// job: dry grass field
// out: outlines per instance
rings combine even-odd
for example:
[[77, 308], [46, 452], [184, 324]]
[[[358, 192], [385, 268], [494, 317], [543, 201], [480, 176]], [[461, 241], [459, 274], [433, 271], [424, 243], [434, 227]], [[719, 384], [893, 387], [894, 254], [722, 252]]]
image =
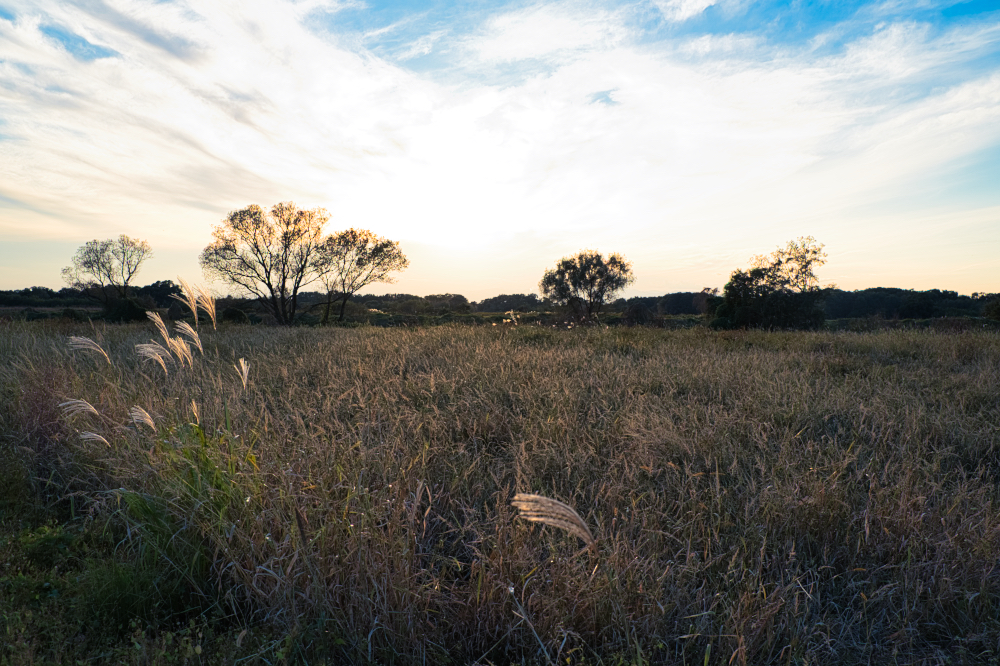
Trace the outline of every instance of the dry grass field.
[[[716, 332], [708, 330], [592, 329], [556, 330], [537, 326], [331, 329], [203, 326], [189, 362], [178, 348], [160, 366], [136, 345], [165, 341], [152, 323], [122, 327], [0, 322], [0, 614], [0, 664], [77, 663], [685, 664], [913, 664], [996, 663], [1000, 657], [1000, 338], [996, 332], [885, 331], [864, 333]], [[570, 532], [520, 519], [510, 503], [516, 493], [536, 493], [574, 506], [597, 540], [596, 553]], [[69, 348], [69, 336], [87, 336], [108, 353]], [[244, 386], [239, 358], [248, 363]]]

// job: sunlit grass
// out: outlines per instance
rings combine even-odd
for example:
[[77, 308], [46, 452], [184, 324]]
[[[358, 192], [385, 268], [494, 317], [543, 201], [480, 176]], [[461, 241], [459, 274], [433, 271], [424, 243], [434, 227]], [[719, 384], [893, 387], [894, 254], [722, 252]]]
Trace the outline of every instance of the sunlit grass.
[[[249, 655], [404, 663], [485, 662], [635, 663], [769, 663], [982, 662], [998, 656], [1000, 586], [993, 568], [1000, 557], [1000, 337], [991, 332], [722, 333], [705, 330], [581, 329], [562, 331], [530, 326], [315, 330], [233, 326], [201, 331], [203, 351], [182, 362], [142, 362], [156, 325], [83, 328], [0, 323], [0, 390], [11, 409], [0, 416], [0, 445], [28, 476], [10, 481], [10, 510], [43, 500], [69, 526], [72, 514], [102, 520], [128, 537], [115, 548], [126, 574], [164, 597], [157, 608], [133, 611], [153, 628], [179, 614], [218, 614], [237, 637], [245, 629], [285, 638], [225, 644]], [[562, 500], [579, 515], [578, 534], [520, 520], [510, 503], [518, 492]], [[69, 335], [88, 338], [107, 354], [69, 348]], [[41, 634], [28, 637], [36, 655], [54, 649]], [[583, 529], [592, 531], [595, 552], [580, 548]], [[123, 594], [109, 581], [102, 598]]]

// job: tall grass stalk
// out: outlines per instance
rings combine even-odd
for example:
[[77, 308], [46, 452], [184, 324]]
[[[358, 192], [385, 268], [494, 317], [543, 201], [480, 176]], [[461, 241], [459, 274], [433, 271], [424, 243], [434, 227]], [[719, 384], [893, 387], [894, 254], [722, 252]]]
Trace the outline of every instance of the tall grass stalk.
[[187, 306], [194, 320], [195, 328], [198, 328], [199, 292], [187, 282], [184, 278], [178, 277], [178, 281], [182, 291], [181, 295], [172, 294], [171, 297]]

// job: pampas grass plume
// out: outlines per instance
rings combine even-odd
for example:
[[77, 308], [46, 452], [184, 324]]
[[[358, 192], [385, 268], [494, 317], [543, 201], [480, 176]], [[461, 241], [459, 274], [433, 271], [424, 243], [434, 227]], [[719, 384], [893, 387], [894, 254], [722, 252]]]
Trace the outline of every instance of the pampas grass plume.
[[94, 351], [100, 354], [105, 358], [109, 365], [111, 365], [111, 361], [107, 354], [100, 345], [89, 338], [77, 336], [70, 336], [69, 341], [70, 348], [74, 350], [87, 350]]
[[130, 418], [132, 419], [133, 423], [137, 425], [142, 424], [146, 425], [155, 431], [156, 427], [155, 423], [149, 413], [139, 406], [134, 406], [129, 411]]
[[577, 536], [587, 544], [591, 551], [596, 553], [596, 541], [586, 523], [572, 507], [560, 501], [542, 496], [533, 494], [517, 493], [511, 504], [520, 511], [520, 517], [531, 522], [538, 522], [565, 530]]
[[106, 446], [111, 447], [110, 443], [102, 436], [96, 433], [85, 431], [80, 433], [80, 439], [84, 441], [96, 441], [104, 443]]
[[95, 415], [99, 415], [99, 412], [88, 402], [84, 400], [74, 399], [59, 404], [59, 407], [63, 408], [64, 415], [68, 416], [72, 416], [79, 413], [91, 413]]
[[198, 333], [186, 322], [177, 322], [175, 325], [175, 329], [182, 335], [183, 335], [189, 339], [193, 345], [197, 347], [202, 355], [205, 353]]

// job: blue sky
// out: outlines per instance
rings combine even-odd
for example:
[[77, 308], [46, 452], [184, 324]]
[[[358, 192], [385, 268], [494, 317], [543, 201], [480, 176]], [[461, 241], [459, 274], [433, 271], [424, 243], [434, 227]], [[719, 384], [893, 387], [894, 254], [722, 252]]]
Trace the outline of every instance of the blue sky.
[[332, 212], [331, 231], [357, 225], [400, 241], [412, 264], [396, 283], [373, 291], [460, 292], [475, 299], [502, 293], [534, 291], [544, 269], [583, 247], [624, 254], [635, 266], [634, 295], [723, 286], [731, 270], [797, 236], [814, 235], [830, 253], [820, 279], [849, 289], [878, 286], [1000, 292], [1000, 1], [888, 0], [881, 2], [754, 2], [746, 0], [648, 0], [640, 2], [366, 2], [350, 0], [246, 0], [242, 2], [0, 0], [0, 288], [60, 284], [59, 270], [84, 241], [126, 234], [149, 240], [156, 255], [138, 276], [140, 284], [180, 276], [202, 282], [196, 256], [228, 210], [289, 200]]

